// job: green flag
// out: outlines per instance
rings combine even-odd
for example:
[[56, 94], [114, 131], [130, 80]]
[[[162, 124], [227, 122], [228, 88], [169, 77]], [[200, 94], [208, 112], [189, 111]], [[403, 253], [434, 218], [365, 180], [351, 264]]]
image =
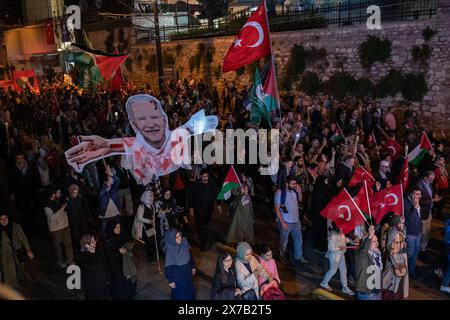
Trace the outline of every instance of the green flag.
[[268, 121], [269, 125], [271, 125], [270, 117], [265, 104], [265, 95], [263, 87], [258, 69], [256, 69], [250, 94], [250, 100], [252, 105], [251, 108], [251, 123], [255, 124], [259, 123], [262, 117]]

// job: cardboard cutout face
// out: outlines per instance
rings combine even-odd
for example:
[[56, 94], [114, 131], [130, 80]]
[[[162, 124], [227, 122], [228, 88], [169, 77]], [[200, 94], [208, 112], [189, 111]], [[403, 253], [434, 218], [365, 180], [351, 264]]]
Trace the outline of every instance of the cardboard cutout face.
[[130, 97], [127, 101], [126, 108], [130, 123], [136, 133], [136, 137], [132, 137], [112, 139], [107, 139], [97, 136], [85, 136], [77, 137], [80, 143], [65, 152], [68, 163], [76, 172], [81, 172], [86, 165], [109, 156], [122, 155], [121, 165], [132, 172], [138, 183], [147, 185], [155, 175], [159, 176], [168, 174], [182, 167], [190, 167], [190, 158], [187, 144], [189, 136], [215, 130], [218, 125], [218, 118], [214, 116], [205, 116], [204, 109], [193, 115], [188, 122], [172, 131], [169, 128], [168, 118], [159, 101], [152, 96], [141, 94]]

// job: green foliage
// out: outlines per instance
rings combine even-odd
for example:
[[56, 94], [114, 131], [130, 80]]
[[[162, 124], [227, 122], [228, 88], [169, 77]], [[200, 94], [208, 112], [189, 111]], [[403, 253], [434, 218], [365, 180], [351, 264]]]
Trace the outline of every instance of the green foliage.
[[214, 75], [217, 81], [218, 80], [219, 80], [222, 73], [222, 67], [221, 65], [217, 65], [215, 69], [214, 67]]
[[210, 64], [211, 63], [213, 62], [213, 58], [215, 53], [215, 48], [213, 47], [209, 47], [206, 51], [205, 61]]
[[423, 30], [422, 34], [425, 41], [430, 41], [432, 37], [433, 37], [439, 32], [436, 30], [432, 29], [428, 26], [427, 28]]
[[174, 65], [175, 63], [175, 58], [173, 54], [165, 52], [163, 52], [163, 65]]
[[374, 95], [378, 98], [384, 98], [388, 96], [388, 95], [393, 97], [400, 91], [404, 78], [401, 72], [395, 69], [391, 69], [387, 75], [380, 79], [375, 88]]
[[404, 98], [409, 101], [421, 101], [428, 91], [428, 87], [426, 81], [424, 73], [415, 74], [409, 73], [404, 76], [404, 80], [401, 86], [401, 92]]
[[316, 49], [314, 46], [309, 49], [310, 50], [305, 51], [306, 55], [307, 56], [305, 58], [307, 62], [315, 63], [314, 62], [325, 59], [327, 55], [327, 52], [325, 48]]
[[196, 64], [196, 56], [194, 55], [193, 57], [192, 55], [189, 59], [189, 67], [191, 73], [195, 68]]
[[418, 46], [413, 46], [412, 51], [412, 55], [414, 63], [415, 62], [420, 62], [424, 63], [431, 57], [432, 51], [430, 47], [431, 46], [424, 44], [426, 45]]
[[125, 66], [130, 73], [132, 72], [132, 66], [133, 60], [129, 57], [128, 57], [125, 62]]
[[176, 45], [175, 50], [176, 52], [176, 56], [179, 57], [181, 52], [183, 48], [183, 45], [179, 43], [179, 44]]
[[326, 92], [329, 94], [331, 94], [338, 99], [342, 99], [349, 95], [356, 93], [358, 88], [358, 82], [353, 76], [346, 72], [336, 72], [331, 76], [329, 81], [325, 84]]
[[308, 71], [302, 76], [301, 81], [299, 87], [302, 91], [306, 93], [307, 95], [312, 96], [316, 95], [317, 93], [321, 88], [321, 83], [319, 78], [317, 74], [313, 72]]
[[370, 79], [366, 78], [362, 78], [357, 80], [357, 89], [355, 93], [355, 96], [360, 98], [372, 96], [374, 87], [374, 85]]
[[199, 42], [197, 46], [197, 49], [200, 54], [204, 55], [206, 52], [206, 46], [203, 42]]
[[145, 69], [146, 69], [147, 72], [151, 72], [152, 73], [157, 71], [156, 61], [153, 63], [150, 61], [147, 65]]
[[227, 8], [226, 2], [222, 0], [198, 0], [199, 3], [202, 7], [201, 13], [200, 17], [208, 19], [210, 25], [212, 25], [214, 19], [221, 17], [226, 14]]
[[286, 66], [286, 71], [283, 79], [282, 80], [282, 87], [287, 90], [290, 90], [293, 82], [303, 73], [306, 67], [306, 55], [304, 47], [301, 45], [295, 45], [291, 50], [291, 55], [289, 60]]
[[359, 49], [359, 53], [361, 64], [363, 68], [368, 69], [377, 61], [382, 62], [386, 62], [390, 58], [391, 54], [391, 41], [387, 39], [382, 40], [377, 37], [373, 36], [368, 36], [368, 39], [360, 45]]

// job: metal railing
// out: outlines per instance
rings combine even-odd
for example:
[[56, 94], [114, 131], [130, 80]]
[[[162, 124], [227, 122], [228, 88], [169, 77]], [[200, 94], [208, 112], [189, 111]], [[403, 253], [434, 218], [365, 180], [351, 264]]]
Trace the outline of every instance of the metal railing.
[[[394, 21], [403, 21], [430, 18], [437, 13], [436, 0], [420, 0], [416, 1], [404, 0], [362, 0], [358, 1], [349, 0], [329, 5], [311, 5], [292, 9], [286, 8], [277, 12], [269, 17], [270, 28], [272, 32], [321, 28], [333, 25], [342, 26], [366, 23], [369, 16], [366, 9], [373, 4], [381, 7], [381, 22]], [[252, 12], [251, 10], [244, 10], [216, 20], [212, 25], [189, 25], [160, 26], [161, 41], [166, 41], [225, 36], [236, 35]], [[148, 43], [155, 40], [155, 33], [154, 28], [148, 29], [136, 29], [136, 41]]]

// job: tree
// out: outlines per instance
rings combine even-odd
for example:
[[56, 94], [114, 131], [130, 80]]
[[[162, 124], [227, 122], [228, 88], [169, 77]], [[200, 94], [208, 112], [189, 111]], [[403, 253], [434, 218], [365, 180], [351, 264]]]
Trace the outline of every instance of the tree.
[[199, 18], [204, 18], [208, 19], [209, 26], [213, 26], [213, 20], [222, 16], [226, 15], [227, 11], [227, 1], [225, 0], [198, 0], [199, 3], [202, 7], [202, 13]]

